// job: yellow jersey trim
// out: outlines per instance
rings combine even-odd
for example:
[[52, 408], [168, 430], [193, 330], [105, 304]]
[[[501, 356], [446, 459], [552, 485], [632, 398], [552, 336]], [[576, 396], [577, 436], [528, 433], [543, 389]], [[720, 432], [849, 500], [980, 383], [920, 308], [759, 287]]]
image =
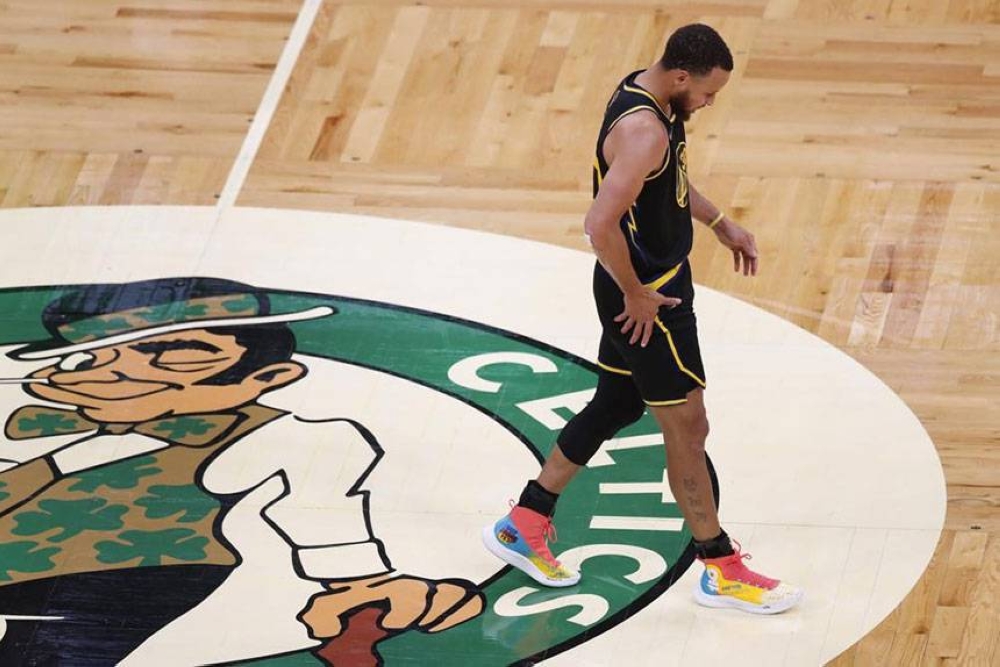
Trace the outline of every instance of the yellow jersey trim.
[[[637, 225], [633, 211], [634, 204], [629, 207], [628, 212], [629, 220], [628, 227], [632, 244], [638, 247], [635, 237], [637, 230]], [[601, 172], [600, 165], [598, 158], [595, 156], [593, 166], [597, 177], [598, 189], [599, 190], [603, 182], [603, 176]]]
[[675, 277], [685, 262], [682, 262], [674, 267], [652, 282], [646, 283], [643, 285], [654, 290], [657, 290]]
[[631, 376], [633, 372], [626, 370], [617, 368], [610, 366], [598, 361], [597, 363], [598, 367], [606, 371], [617, 374], [627, 376]]
[[644, 181], [649, 181], [654, 179], [660, 176], [667, 168], [670, 162], [671, 148], [669, 143], [665, 153], [665, 154], [662, 166], [659, 170], [645, 177]]
[[706, 388], [706, 382], [691, 371], [685, 366], [680, 358], [670, 332], [658, 317], [654, 320], [658, 326], [665, 335], [676, 363], [681, 371], [696, 381], [702, 388]]
[[648, 91], [644, 89], [626, 84], [623, 84], [624, 90], [642, 95], [646, 97], [652, 101], [656, 108], [658, 110], [665, 116], [673, 120], [671, 116], [670, 116], [663, 110], [655, 96]]
[[611, 132], [617, 123], [625, 117], [638, 111], [647, 110], [651, 111], [655, 113], [656, 109], [646, 105], [640, 105], [627, 110], [618, 116], [608, 127], [607, 134]]
[[678, 405], [686, 403], [689, 399], [684, 398], [682, 399], [671, 400], [665, 401], [643, 401], [647, 406], [654, 407], [660, 407], [667, 406]]

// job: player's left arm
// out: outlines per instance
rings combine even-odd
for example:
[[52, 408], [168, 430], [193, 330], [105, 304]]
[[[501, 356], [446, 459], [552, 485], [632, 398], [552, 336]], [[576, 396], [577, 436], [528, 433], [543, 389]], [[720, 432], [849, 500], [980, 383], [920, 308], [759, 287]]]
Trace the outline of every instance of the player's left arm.
[[690, 201], [692, 216], [711, 228], [720, 242], [732, 251], [734, 262], [734, 271], [738, 272], [742, 271], [745, 276], [756, 275], [758, 267], [758, 252], [754, 237], [751, 233], [733, 221], [706, 197], [701, 194], [693, 185], [689, 183]]

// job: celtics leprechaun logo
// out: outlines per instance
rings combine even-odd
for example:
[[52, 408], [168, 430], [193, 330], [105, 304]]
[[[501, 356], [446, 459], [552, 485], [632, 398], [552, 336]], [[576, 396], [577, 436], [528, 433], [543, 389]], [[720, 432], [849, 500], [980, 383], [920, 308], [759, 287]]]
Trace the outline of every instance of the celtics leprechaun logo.
[[[548, 346], [484, 326], [395, 306], [339, 297], [270, 290], [213, 278], [172, 278], [123, 283], [0, 291], [0, 344], [5, 346], [0, 405], [6, 416], [0, 463], [0, 664], [146, 665], [165, 664], [357, 665], [410, 664], [416, 655], [443, 665], [505, 665], [545, 658], [608, 629], [663, 592], [692, 561], [679, 511], [668, 494], [659, 429], [645, 418], [605, 446], [560, 502], [559, 559], [585, 572], [580, 586], [543, 591], [518, 571], [499, 570], [486, 553], [478, 560], [478, 526], [498, 509], [477, 493], [497, 475], [488, 461], [521, 456], [531, 474], [532, 457], [540, 461], [567, 417], [587, 403], [596, 380], [592, 366]], [[435, 430], [411, 419], [413, 414], [439, 423]]]

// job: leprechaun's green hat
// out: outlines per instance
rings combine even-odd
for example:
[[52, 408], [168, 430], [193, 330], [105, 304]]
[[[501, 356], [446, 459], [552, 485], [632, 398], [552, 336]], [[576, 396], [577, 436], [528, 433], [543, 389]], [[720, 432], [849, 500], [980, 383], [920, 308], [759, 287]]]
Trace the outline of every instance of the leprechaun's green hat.
[[118, 284], [93, 284], [70, 291], [49, 303], [42, 312], [42, 321], [51, 338], [12, 351], [9, 356], [23, 360], [46, 359], [183, 330], [275, 324], [315, 319], [337, 313], [332, 306], [319, 306], [296, 312], [272, 313], [266, 293], [250, 285], [223, 279], [198, 277], [156, 279]]

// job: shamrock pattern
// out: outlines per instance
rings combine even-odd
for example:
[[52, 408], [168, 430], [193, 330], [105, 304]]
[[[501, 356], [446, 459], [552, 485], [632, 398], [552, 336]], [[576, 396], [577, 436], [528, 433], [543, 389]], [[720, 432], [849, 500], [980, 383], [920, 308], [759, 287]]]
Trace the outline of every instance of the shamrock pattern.
[[47, 539], [52, 542], [60, 542], [73, 537], [87, 530], [104, 531], [117, 529], [123, 526], [122, 517], [128, 510], [127, 506], [119, 505], [108, 506], [108, 501], [97, 498], [70, 501], [52, 499], [42, 500], [38, 505], [40, 511], [27, 511], [13, 516], [18, 526], [11, 531], [14, 535], [29, 536], [58, 531]]
[[135, 505], [145, 507], [145, 517], [152, 519], [161, 519], [177, 514], [181, 515], [175, 520], [180, 523], [187, 523], [199, 521], [209, 515], [212, 511], [220, 508], [220, 502], [207, 495], [195, 485], [153, 485], [148, 490], [150, 494], [136, 501]]
[[165, 558], [191, 562], [206, 558], [205, 547], [208, 543], [208, 538], [199, 535], [192, 529], [168, 529], [159, 531], [145, 531], [133, 530], [125, 531], [118, 536], [119, 541], [102, 541], [95, 544], [100, 562], [114, 564], [137, 560], [136, 566], [155, 566], [163, 564]]
[[161, 468], [156, 466], [157, 460], [154, 456], [146, 456], [138, 458], [126, 460], [119, 463], [108, 465], [78, 474], [73, 479], [78, 481], [69, 487], [69, 491], [93, 493], [103, 486], [113, 489], [122, 490], [135, 488], [139, 485], [141, 478], [156, 475], [161, 472]]
[[139, 318], [150, 324], [169, 322], [179, 322], [202, 317], [207, 313], [208, 304], [203, 304], [184, 302], [170, 302], [150, 307], [134, 314]]
[[62, 432], [72, 432], [77, 431], [80, 420], [69, 418], [64, 415], [58, 414], [43, 414], [38, 414], [33, 417], [27, 417], [17, 420], [17, 427], [23, 432], [31, 434], [37, 433], [38, 436], [47, 436], [56, 435]]
[[200, 436], [205, 434], [213, 429], [213, 424], [201, 418], [193, 417], [181, 417], [174, 419], [164, 420], [152, 430], [158, 433], [162, 433], [165, 437], [171, 440], [181, 440], [191, 435]]
[[55, 564], [50, 558], [62, 550], [57, 547], [53, 547], [38, 549], [38, 543], [31, 541], [19, 541], [8, 543], [0, 543], [0, 582], [12, 580], [11, 572], [35, 573], [47, 571], [54, 568]]
[[60, 328], [60, 332], [68, 341], [81, 342], [103, 338], [124, 331], [129, 331], [132, 327], [125, 318], [118, 316], [110, 316], [106, 317], [97, 317], [81, 320]]

